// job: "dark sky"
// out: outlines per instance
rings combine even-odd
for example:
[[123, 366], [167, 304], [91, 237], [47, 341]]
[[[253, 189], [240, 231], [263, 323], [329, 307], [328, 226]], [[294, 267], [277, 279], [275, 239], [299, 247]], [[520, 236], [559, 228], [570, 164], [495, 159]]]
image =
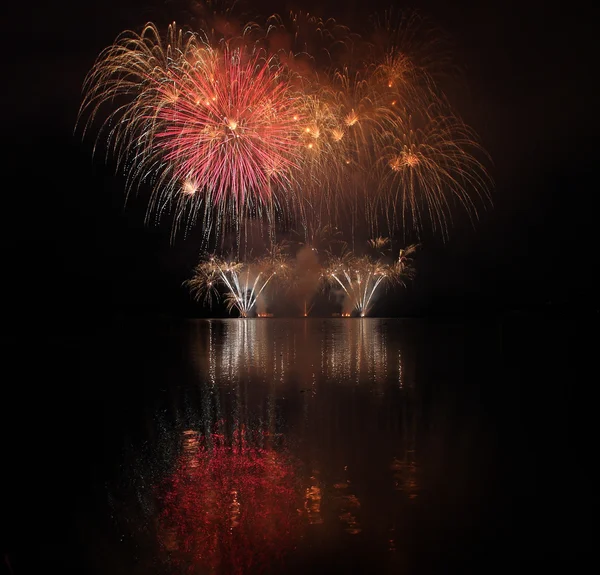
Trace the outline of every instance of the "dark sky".
[[[377, 310], [381, 313], [434, 313], [447, 311], [512, 309], [556, 305], [574, 308], [597, 305], [593, 302], [596, 259], [592, 247], [592, 221], [597, 184], [591, 173], [593, 144], [591, 88], [595, 66], [591, 66], [591, 17], [573, 2], [561, 9], [542, 3], [421, 0], [399, 5], [418, 9], [451, 35], [454, 60], [461, 65], [465, 85], [454, 93], [456, 108], [479, 133], [494, 162], [494, 209], [484, 214], [475, 229], [458, 225], [446, 246], [435, 240], [424, 244], [419, 261], [420, 274], [404, 304], [391, 303]], [[4, 90], [17, 100], [6, 110], [10, 135], [4, 142], [10, 152], [5, 166], [4, 213], [9, 288], [11, 308], [20, 314], [79, 320], [91, 312], [103, 314], [137, 312], [193, 313], [180, 286], [195, 262], [197, 247], [193, 241], [179, 240], [171, 246], [168, 226], [146, 227], [143, 221], [143, 204], [139, 202], [124, 208], [123, 179], [111, 167], [91, 158], [91, 143], [73, 135], [82, 81], [98, 53], [126, 28], [138, 28], [148, 20], [181, 21], [181, 2], [94, 0], [27, 4], [17, 9], [9, 35], [8, 56], [12, 78]], [[389, 4], [351, 0], [327, 7], [323, 2], [271, 3], [256, 12], [302, 8], [333, 16], [355, 28], [370, 11]]]

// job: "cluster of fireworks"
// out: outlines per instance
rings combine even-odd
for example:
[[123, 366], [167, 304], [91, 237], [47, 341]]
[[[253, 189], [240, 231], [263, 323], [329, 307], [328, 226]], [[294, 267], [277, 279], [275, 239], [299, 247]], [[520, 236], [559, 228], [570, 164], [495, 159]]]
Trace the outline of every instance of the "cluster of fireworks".
[[219, 257], [214, 255], [199, 263], [192, 278], [186, 282], [197, 299], [211, 305], [214, 299], [220, 299], [219, 287], [225, 290], [224, 297], [228, 312], [235, 310], [244, 318], [249, 316], [272, 279], [276, 276], [278, 280], [285, 280], [288, 276], [290, 266], [280, 246], [275, 246], [267, 256], [252, 262], [242, 262]]
[[[101, 126], [98, 139], [127, 171], [128, 192], [141, 186], [152, 189], [147, 217], [173, 214], [176, 229], [201, 224], [205, 249], [231, 235], [242, 245], [250, 222], [260, 219], [271, 231], [278, 227], [302, 229], [308, 235], [315, 220], [364, 227], [374, 234], [421, 229], [426, 222], [446, 236], [453, 206], [458, 203], [474, 219], [482, 200], [489, 200], [490, 179], [482, 161], [486, 155], [472, 129], [453, 111], [436, 81], [435, 56], [426, 44], [421, 50], [417, 42], [419, 22], [415, 18], [375, 23], [363, 37], [330, 19], [325, 21], [303, 13], [270, 17], [263, 22], [238, 21], [229, 12], [206, 18], [197, 31], [186, 31], [172, 23], [164, 35], [154, 24], [147, 24], [140, 33], [126, 32], [103, 51], [86, 79], [80, 115], [86, 128], [97, 118]], [[246, 314], [276, 272], [258, 271], [262, 264], [235, 264], [214, 258], [199, 271], [208, 287], [219, 278], [237, 298], [230, 304]], [[357, 303], [356, 308], [365, 310], [376, 286], [399, 275], [398, 267], [352, 258], [330, 274]]]
[[414, 274], [411, 257], [417, 247], [413, 245], [401, 250], [397, 258], [391, 263], [386, 263], [381, 259], [376, 259], [368, 256], [356, 257], [349, 253], [337, 258], [332, 258], [325, 271], [324, 278], [329, 284], [341, 287], [351, 307], [360, 317], [364, 317], [369, 311], [374, 301], [374, 297], [381, 286], [390, 285], [405, 285], [405, 281], [412, 278]]
[[[257, 313], [258, 304], [264, 299], [262, 307], [267, 308], [269, 298], [267, 294], [269, 287], [291, 295], [290, 299], [298, 307], [297, 295], [300, 278], [309, 274], [315, 275], [316, 281], [310, 282], [314, 289], [303, 290], [300, 314], [307, 317], [314, 304], [314, 297], [319, 292], [328, 291], [330, 295], [342, 295], [342, 315], [349, 316], [354, 314], [363, 317], [369, 313], [380, 291], [391, 286], [404, 286], [406, 281], [414, 277], [413, 256], [417, 246], [413, 245], [401, 250], [395, 258], [386, 257], [382, 251], [378, 257], [366, 255], [358, 256], [344, 249], [340, 256], [328, 251], [323, 263], [315, 256], [312, 269], [308, 269], [299, 257], [285, 256], [285, 251], [280, 244], [263, 258], [247, 262], [224, 259], [213, 255], [201, 261], [196, 268], [192, 278], [186, 282], [196, 299], [209, 305], [223, 297], [229, 312], [236, 311], [240, 317], [246, 318]], [[389, 245], [387, 239], [379, 238], [369, 243], [372, 247], [378, 245], [382, 247]]]

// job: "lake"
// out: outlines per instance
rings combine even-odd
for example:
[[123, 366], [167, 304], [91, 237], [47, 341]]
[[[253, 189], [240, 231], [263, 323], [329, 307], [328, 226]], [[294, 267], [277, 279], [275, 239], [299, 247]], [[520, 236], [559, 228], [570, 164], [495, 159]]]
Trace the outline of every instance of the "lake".
[[[531, 334], [516, 321], [429, 321], [406, 319], [262, 319], [122, 321], [108, 330], [75, 331], [59, 337], [46, 336], [30, 342], [20, 369], [29, 383], [13, 382], [11, 442], [5, 457], [15, 459], [9, 477], [5, 568], [13, 574], [46, 572], [111, 574], [230, 573], [503, 573], [517, 565], [539, 565], [541, 550], [548, 550], [557, 531], [548, 522], [571, 513], [554, 489], [571, 483], [539, 472], [539, 463], [560, 460], [568, 433], [547, 377], [556, 370], [519, 362], [525, 357], [537, 358], [526, 347]], [[544, 395], [535, 374], [548, 383]]]

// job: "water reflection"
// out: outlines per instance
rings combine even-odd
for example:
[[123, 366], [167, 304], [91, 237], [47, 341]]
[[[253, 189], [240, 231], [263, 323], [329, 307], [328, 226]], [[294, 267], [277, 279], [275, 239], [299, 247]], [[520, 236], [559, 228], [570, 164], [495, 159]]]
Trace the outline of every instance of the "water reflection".
[[401, 388], [407, 383], [412, 386], [415, 374], [406, 371], [414, 366], [404, 364], [402, 348], [411, 342], [401, 339], [402, 334], [392, 332], [395, 337], [391, 341], [386, 321], [366, 318], [354, 320], [266, 320], [258, 319], [236, 320], [212, 320], [196, 323], [190, 340], [191, 354], [202, 377], [208, 373], [212, 382], [218, 380], [225, 381], [241, 377], [260, 377], [264, 380], [277, 381], [299, 380], [310, 381], [319, 373], [320, 378], [328, 381], [362, 383], [371, 382], [386, 387], [391, 380], [396, 380]]
[[[153, 548], [151, 563], [170, 573], [216, 573], [293, 572], [298, 558], [320, 553], [349, 553], [368, 550], [378, 554], [378, 573], [391, 569], [388, 559], [401, 545], [395, 534], [399, 523], [409, 521], [408, 505], [413, 504], [420, 489], [416, 443], [418, 405], [414, 374], [414, 346], [410, 333], [381, 320], [253, 320], [200, 321], [190, 326], [185, 359], [193, 369], [180, 384], [173, 382], [168, 388], [169, 399], [154, 420], [158, 431], [154, 433], [151, 452], [138, 457], [131, 473], [145, 480], [136, 482], [134, 501], [143, 502], [145, 528], [135, 535], [138, 547]], [[347, 538], [355, 542], [348, 548]]]
[[[356, 496], [352, 491], [350, 487], [350, 481], [346, 479], [342, 482], [336, 483], [332, 486], [339, 493], [333, 498], [340, 512], [339, 517], [340, 521], [345, 525], [345, 531], [351, 535], [355, 535], [361, 532], [360, 525], [354, 512], [360, 508], [360, 502]], [[347, 472], [347, 466], [345, 466], [343, 471]]]
[[318, 472], [314, 472], [316, 473], [310, 477], [310, 484], [306, 489], [306, 498], [304, 507], [306, 512], [306, 515], [310, 524], [319, 524], [323, 523], [323, 519], [321, 513], [322, 492], [320, 482], [317, 477]]
[[246, 573], [253, 567], [264, 564], [274, 565], [284, 552], [293, 546], [300, 534], [302, 493], [294, 463], [288, 455], [269, 446], [262, 432], [248, 433], [242, 428], [231, 441], [224, 433], [216, 432], [209, 436], [200, 435], [192, 429], [183, 431], [183, 450], [174, 467], [173, 471], [160, 486], [160, 511], [158, 515], [158, 535], [160, 543], [170, 562], [179, 572], [196, 573]]

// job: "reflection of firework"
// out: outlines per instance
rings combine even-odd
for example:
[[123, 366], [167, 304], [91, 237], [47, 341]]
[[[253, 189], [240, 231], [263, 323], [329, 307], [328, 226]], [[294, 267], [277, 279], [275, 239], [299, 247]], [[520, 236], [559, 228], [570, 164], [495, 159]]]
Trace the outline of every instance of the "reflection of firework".
[[386, 37], [387, 27], [376, 24], [372, 42], [365, 41], [342, 25], [301, 13], [233, 26], [222, 25], [220, 33], [206, 23], [207, 32], [185, 33], [172, 23], [164, 39], [154, 24], [148, 24], [140, 34], [126, 33], [102, 53], [86, 79], [81, 110], [91, 123], [106, 103], [116, 106], [103, 123], [109, 151], [116, 151], [119, 164], [128, 168], [128, 185], [147, 183], [154, 189], [148, 213], [159, 213], [174, 207], [176, 225], [202, 221], [205, 241], [234, 230], [238, 244], [246, 236], [240, 233], [246, 221], [262, 218], [271, 226], [301, 222], [309, 236], [309, 221], [335, 225], [351, 213], [353, 226], [360, 215], [373, 230], [385, 223], [391, 231], [412, 226], [419, 230], [426, 219], [447, 234], [452, 198], [473, 217], [477, 214], [474, 198], [488, 199], [489, 177], [476, 156], [482, 151], [473, 132], [458, 119], [433, 79], [431, 58], [422, 58], [415, 36], [406, 31], [415, 23], [410, 19], [403, 22], [402, 32]]
[[[355, 310], [361, 317], [367, 315], [375, 295], [382, 285], [390, 284], [403, 285], [406, 280], [414, 277], [411, 256], [416, 249], [414, 245], [400, 251], [398, 258], [393, 263], [388, 264], [379, 259], [374, 259], [368, 256], [356, 257], [350, 252], [346, 252], [340, 257], [331, 256], [324, 278], [328, 285], [339, 287], [343, 290], [351, 309]], [[376, 244], [381, 242], [374, 240]]]
[[296, 480], [294, 468], [285, 457], [274, 450], [256, 447], [244, 436], [230, 446], [221, 435], [213, 434], [207, 438], [192, 433], [195, 441], [191, 444], [189, 435], [184, 438], [187, 444], [174, 472], [167, 480], [164, 489], [162, 511], [159, 517], [159, 532], [163, 545], [177, 566], [195, 573], [247, 573], [250, 568], [259, 565], [272, 565], [294, 542], [301, 526], [302, 519], [298, 511], [302, 504], [302, 491]]

